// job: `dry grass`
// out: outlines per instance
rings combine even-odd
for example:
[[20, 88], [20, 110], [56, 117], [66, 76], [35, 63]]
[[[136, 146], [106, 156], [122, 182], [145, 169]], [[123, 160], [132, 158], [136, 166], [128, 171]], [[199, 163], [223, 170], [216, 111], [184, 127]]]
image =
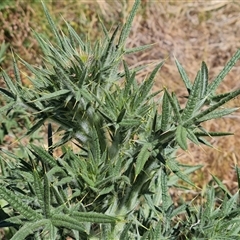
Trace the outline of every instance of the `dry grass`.
[[[239, 38], [240, 32], [240, 21], [239, 16], [240, 4], [236, 2], [226, 1], [150, 1], [142, 0], [142, 8], [139, 12], [134, 21], [133, 28], [128, 43], [129, 48], [146, 44], [155, 43], [152, 49], [144, 53], [128, 57], [127, 61], [133, 65], [143, 64], [166, 59], [166, 63], [156, 79], [155, 89], [158, 89], [166, 86], [180, 97], [186, 94], [183, 83], [181, 81], [174, 62], [174, 55], [188, 72], [189, 77], [193, 80], [200, 66], [202, 59], [206, 62], [209, 68], [209, 73], [210, 79], [214, 78], [240, 46]], [[233, 132], [236, 135], [228, 137], [211, 139], [211, 142], [217, 149], [201, 148], [195, 147], [191, 145], [188, 153], [179, 152], [179, 160], [184, 163], [197, 164], [203, 164], [204, 166], [202, 170], [195, 174], [194, 179], [201, 188], [211, 179], [210, 173], [217, 176], [232, 189], [236, 187], [236, 181], [233, 168], [235, 164], [239, 164], [240, 148], [239, 150], [240, 132], [239, 122], [240, 120], [240, 114], [237, 112], [230, 116], [216, 121], [211, 121], [204, 126], [208, 129]], [[119, 1], [115, 0], [109, 1], [82, 1], [72, 0], [70, 1], [51, 1], [50, 9], [53, 14], [60, 14], [69, 21], [80, 31], [89, 31], [90, 36], [97, 36], [99, 24], [97, 13], [107, 21], [109, 26], [114, 23], [126, 18], [128, 12], [129, 12], [134, 1]], [[240, 65], [237, 63], [220, 87], [219, 92], [229, 91], [233, 89], [239, 88]], [[35, 42], [31, 42], [32, 44], [17, 46], [13, 38], [8, 40], [14, 46], [16, 51], [25, 59], [22, 53], [26, 52], [26, 57], [34, 63], [38, 52], [35, 48]], [[27, 10], [22, 13], [25, 18], [25, 26], [27, 21], [32, 26], [39, 26], [40, 30], [45, 28], [34, 18], [31, 3], [29, 3]], [[240, 106], [240, 101], [238, 97], [229, 105]], [[151, 64], [139, 77], [146, 75], [152, 68]], [[8, 21], [13, 21], [14, 18], [8, 17]], [[62, 20], [58, 18], [59, 24], [62, 24]], [[80, 23], [85, 28], [79, 28]], [[6, 37], [0, 34], [0, 39]]]

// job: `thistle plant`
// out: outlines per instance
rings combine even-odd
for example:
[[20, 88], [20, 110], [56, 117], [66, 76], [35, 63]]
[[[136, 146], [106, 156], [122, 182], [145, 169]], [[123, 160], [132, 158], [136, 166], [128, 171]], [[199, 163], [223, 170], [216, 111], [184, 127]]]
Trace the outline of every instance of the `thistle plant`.
[[[30, 135], [48, 123], [48, 148], [29, 143], [25, 148], [26, 156], [20, 157], [2, 148], [1, 161], [1, 174], [0, 197], [9, 203], [1, 208], [3, 213], [0, 226], [11, 228], [13, 240], [28, 239], [65, 239], [69, 236], [73, 239], [212, 239], [219, 239], [223, 235], [232, 239], [239, 237], [240, 231], [239, 225], [238, 194], [232, 195], [216, 177], [215, 181], [226, 195], [219, 207], [215, 206], [214, 188], [208, 187], [206, 205], [194, 206], [189, 203], [175, 204], [169, 192], [170, 187], [177, 186], [179, 179], [194, 186], [188, 175], [202, 166], [188, 166], [180, 164], [175, 156], [176, 149], [181, 148], [187, 152], [188, 140], [197, 145], [203, 144], [212, 146], [204, 137], [225, 136], [231, 133], [219, 132], [210, 132], [202, 127], [203, 122], [230, 114], [238, 108], [223, 108], [224, 104], [240, 94], [240, 90], [216, 95], [216, 89], [240, 57], [240, 50], [236, 53], [214, 80], [209, 81], [207, 65], [203, 62], [193, 83], [189, 79], [186, 72], [179, 62], [174, 60], [188, 92], [185, 106], [181, 109], [177, 96], [166, 88], [157, 92], [152, 92], [155, 77], [164, 62], [160, 62], [141, 84], [136, 79], [136, 74], [141, 68], [131, 68], [124, 60], [125, 55], [145, 50], [148, 46], [127, 49], [125, 43], [130, 32], [133, 19], [141, 0], [136, 0], [128, 19], [122, 28], [118, 27], [109, 32], [102, 23], [104, 37], [93, 44], [86, 40], [81, 39], [71, 26], [66, 22], [68, 33], [64, 33], [56, 26], [43, 3], [43, 8], [56, 41], [52, 43], [38, 33], [34, 33], [44, 54], [42, 66], [32, 66], [19, 57], [13, 61], [15, 79], [11, 79], [4, 70], [2, 74], [8, 89], [0, 88], [1, 93], [8, 98], [8, 102], [0, 111], [9, 113], [20, 107], [24, 108], [34, 116], [32, 127], [25, 134]], [[19, 60], [31, 73], [30, 86], [23, 86], [18, 66]], [[52, 136], [57, 133], [61, 133], [58, 141], [52, 142]], [[75, 143], [74, 150], [67, 144], [70, 140]], [[54, 152], [60, 147], [62, 154], [58, 157]], [[52, 131], [52, 122], [58, 127]], [[239, 178], [239, 169], [235, 167]]]

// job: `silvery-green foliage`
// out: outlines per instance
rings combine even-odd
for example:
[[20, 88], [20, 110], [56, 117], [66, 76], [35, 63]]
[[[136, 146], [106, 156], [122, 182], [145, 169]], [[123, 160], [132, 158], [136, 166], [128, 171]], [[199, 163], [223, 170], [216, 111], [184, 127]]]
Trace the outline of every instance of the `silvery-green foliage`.
[[[56, 26], [43, 3], [43, 8], [56, 40], [54, 44], [38, 33], [34, 33], [44, 53], [42, 66], [37, 67], [29, 64], [22, 59], [17, 60], [27, 67], [32, 74], [30, 87], [23, 86], [17, 63], [14, 59], [15, 80], [11, 79], [4, 70], [2, 74], [8, 88], [0, 90], [10, 101], [0, 110], [11, 112], [20, 106], [30, 110], [34, 116], [34, 123], [26, 134], [31, 135], [44, 124], [50, 121], [58, 125], [57, 131], [63, 135], [57, 142], [52, 142], [52, 129], [50, 123], [48, 131], [48, 149], [29, 143], [26, 147], [26, 156], [22, 158], [2, 149], [1, 160], [2, 173], [0, 191], [0, 197], [9, 203], [3, 210], [5, 214], [0, 224], [15, 230], [12, 239], [64, 239], [68, 237], [75, 239], [219, 239], [224, 235], [227, 238], [239, 236], [240, 230], [236, 224], [239, 218], [237, 194], [231, 195], [217, 178], [213, 178], [226, 195], [217, 209], [215, 205], [214, 188], [208, 188], [206, 204], [196, 207], [187, 202], [176, 206], [169, 192], [170, 187], [178, 187], [179, 179], [194, 186], [188, 175], [202, 166], [185, 166], [178, 162], [174, 154], [179, 147], [187, 151], [188, 141], [198, 144], [212, 145], [203, 137], [208, 136], [223, 136], [231, 133], [209, 132], [201, 126], [203, 122], [233, 113], [237, 108], [221, 108], [224, 104], [240, 94], [240, 90], [218, 95], [215, 93], [218, 86], [239, 58], [239, 50], [215, 79], [209, 83], [207, 65], [203, 62], [192, 84], [181, 64], [176, 59], [176, 65], [188, 92], [185, 108], [181, 108], [176, 95], [164, 88], [162, 92], [161, 111], [159, 113], [159, 103], [155, 100], [160, 92], [151, 93], [156, 75], [164, 62], [159, 63], [141, 84], [136, 79], [136, 72], [142, 68], [132, 69], [124, 60], [124, 55], [146, 49], [148, 46], [127, 49], [125, 43], [130, 32], [133, 19], [141, 0], [136, 0], [128, 19], [122, 28], [117, 27], [110, 34], [103, 25], [104, 37], [93, 44], [85, 39], [81, 39], [71, 26], [66, 22], [68, 33], [64, 33]], [[74, 142], [78, 151], [64, 145], [70, 140]], [[54, 157], [53, 152], [61, 147], [62, 156]]]

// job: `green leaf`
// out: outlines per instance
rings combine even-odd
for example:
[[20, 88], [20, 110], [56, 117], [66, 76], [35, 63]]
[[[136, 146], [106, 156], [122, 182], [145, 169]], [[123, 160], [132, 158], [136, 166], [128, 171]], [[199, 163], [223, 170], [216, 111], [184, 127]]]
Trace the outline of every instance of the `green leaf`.
[[208, 82], [208, 70], [207, 66], [205, 62], [202, 62], [201, 71], [201, 76], [202, 80], [201, 78], [200, 93], [200, 97], [201, 99], [205, 97], [207, 92]]
[[[91, 146], [90, 146], [94, 162], [98, 165], [100, 163], [101, 159], [101, 153], [100, 142], [98, 141], [101, 141], [98, 136], [98, 135], [97, 131], [95, 127], [93, 127], [91, 132], [91, 136], [92, 142]], [[104, 140], [105, 139], [102, 139], [102, 143]], [[103, 138], [105, 138], [104, 135]]]
[[14, 75], [16, 80], [18, 84], [21, 84], [22, 83], [20, 75], [20, 72], [15, 59], [14, 54], [12, 54], [13, 56], [13, 61]]
[[11, 92], [14, 96], [18, 96], [18, 92], [19, 93], [15, 85], [14, 84], [14, 80], [13, 82], [4, 70], [3, 69], [2, 74], [3, 78], [6, 84]]
[[125, 226], [122, 232], [121, 233], [119, 240], [124, 240], [129, 239], [129, 234], [128, 233], [130, 229], [132, 226], [132, 222], [128, 222], [130, 223], [125, 224]]
[[56, 227], [66, 228], [73, 229], [80, 231], [82, 233], [86, 233], [86, 231], [82, 224], [79, 224], [79, 220], [66, 214], [54, 214], [51, 218], [51, 220], [52, 224]]
[[167, 183], [168, 179], [167, 179], [168, 177], [166, 172], [166, 168], [164, 167], [163, 166], [161, 173], [161, 182], [162, 198], [162, 206], [164, 211], [168, 211], [167, 210], [172, 204], [172, 200], [170, 196], [168, 187]]
[[181, 77], [189, 93], [189, 95], [192, 89], [192, 85], [184, 69], [181, 64], [180, 64], [176, 58], [175, 57], [175, 62]]
[[77, 212], [75, 211], [71, 213], [72, 218], [73, 217], [80, 222], [84, 222], [101, 223], [117, 223], [115, 222], [120, 220], [116, 217], [107, 215], [102, 213], [92, 212]]
[[214, 119], [224, 117], [222, 116], [228, 115], [239, 109], [240, 108], [228, 108], [230, 109], [216, 110], [200, 118], [195, 122], [198, 123], [199, 123], [210, 120], [210, 119]]
[[141, 106], [141, 105], [146, 98], [148, 97], [149, 93], [152, 88], [154, 80], [154, 78], [158, 71], [160, 69], [164, 62], [161, 62], [161, 63], [157, 65], [153, 71], [151, 73], [148, 79], [144, 81], [142, 85], [140, 87], [138, 91], [134, 100], [134, 105], [136, 108]]
[[195, 187], [194, 183], [192, 183], [191, 179], [190, 181], [186, 174], [185, 175], [179, 167], [178, 164], [175, 159], [168, 159], [166, 163], [166, 164], [173, 173], [175, 174], [181, 179], [192, 186], [193, 186]]
[[119, 126], [124, 127], [130, 127], [139, 126], [137, 125], [141, 124], [141, 120], [137, 119], [123, 119], [120, 123], [119, 121]]
[[135, 79], [135, 77], [136, 73], [134, 71], [131, 76], [128, 68], [124, 60], [123, 64], [124, 62], [125, 76], [126, 80], [123, 93], [123, 97], [125, 98], [129, 97], [130, 92], [131, 88], [131, 86], [132, 86]]
[[48, 219], [43, 219], [39, 220], [34, 221], [36, 222], [28, 223], [24, 224], [14, 235], [11, 239], [12, 240], [25, 240], [27, 236], [28, 236], [39, 229], [40, 228], [51, 225], [51, 221]]
[[[237, 175], [238, 187], [240, 190], [240, 168], [237, 166], [235, 166], [236, 171]], [[240, 196], [239, 197], [240, 199]]]
[[84, 43], [80, 37], [68, 22], [65, 21], [66, 24], [68, 29], [69, 34], [73, 40], [73, 37], [77, 42], [81, 49], [82, 50], [86, 50], [85, 44]]
[[169, 101], [171, 105], [175, 116], [177, 121], [179, 122], [177, 123], [181, 123], [182, 121], [181, 116], [179, 112], [179, 107], [175, 101], [169, 93], [165, 87], [164, 92], [165, 94], [166, 92]]
[[232, 68], [236, 63], [239, 60], [240, 56], [240, 50], [238, 50], [229, 61], [224, 67], [217, 77], [210, 83], [207, 91], [208, 95], [213, 94], [219, 85], [223, 80], [225, 76], [229, 73]]
[[190, 126], [194, 123], [199, 119], [212, 112], [218, 108], [231, 100], [240, 94], [240, 89], [239, 89], [235, 91], [234, 91], [230, 94], [223, 98], [218, 102], [215, 104], [211, 106], [207, 109], [196, 115], [188, 120], [184, 122], [184, 127], [186, 127]]
[[10, 91], [9, 91], [5, 89], [0, 87], [0, 91], [7, 97], [11, 99], [15, 99], [14, 93], [13, 95]]
[[152, 148], [152, 147], [151, 143], [145, 143], [142, 147], [137, 157], [135, 171], [135, 179], [141, 171], [142, 171], [144, 166], [146, 162], [149, 158], [151, 154]]
[[151, 48], [154, 44], [150, 44], [142, 46], [138, 47], [135, 47], [130, 49], [126, 49], [124, 53], [127, 54], [131, 54], [139, 52], [144, 51], [147, 49]]
[[70, 92], [70, 90], [61, 89], [63, 90], [59, 90], [52, 93], [46, 94], [41, 97], [31, 101], [29, 102], [43, 101], [53, 99], [66, 94]]
[[41, 180], [39, 174], [36, 169], [33, 170], [34, 184], [34, 190], [36, 195], [38, 199], [38, 201], [42, 209], [44, 209], [44, 194], [43, 185]]
[[226, 136], [233, 135], [233, 133], [229, 132], [195, 132], [194, 134], [198, 137], [204, 136], [213, 137], [217, 137]]
[[199, 142], [194, 132], [192, 131], [194, 130], [188, 129], [187, 130], [187, 138], [191, 141], [197, 145], [199, 145]]
[[44, 212], [45, 218], [49, 218], [50, 216], [50, 189], [49, 182], [48, 178], [46, 174], [44, 174]]
[[178, 125], [176, 131], [176, 140], [179, 145], [183, 150], [187, 150], [187, 129], [181, 125]]
[[114, 47], [114, 41], [116, 37], [119, 27], [119, 25], [114, 31], [111, 37], [107, 46], [107, 48], [103, 55], [101, 60], [103, 61], [101, 62], [105, 63], [107, 60], [109, 56], [113, 55], [113, 53], [111, 49]]
[[30, 220], [37, 220], [42, 218], [42, 216], [23, 202], [21, 198], [12, 191], [8, 190], [5, 185], [0, 185], [0, 194], [1, 198], [2, 198], [10, 204], [12, 208], [18, 211], [25, 219]]
[[214, 180], [223, 191], [225, 193], [230, 197], [232, 197], [232, 195], [225, 185], [223, 184], [221, 180], [220, 180], [215, 176], [211, 174]]
[[139, 0], [137, 0], [135, 1], [129, 16], [125, 24], [124, 25], [119, 38], [118, 44], [119, 48], [120, 48], [124, 47], [126, 40], [128, 37], [131, 30], [132, 23], [135, 15], [136, 15], [136, 13], [141, 1]]
[[59, 46], [62, 46], [62, 42], [61, 37], [59, 33], [59, 31], [55, 25], [53, 20], [52, 19], [48, 11], [48, 10], [43, 1], [42, 2], [43, 9], [47, 18], [49, 24], [55, 36]]
[[166, 93], [167, 92], [164, 92], [163, 99], [162, 110], [161, 127], [162, 131], [166, 131], [168, 126], [171, 121], [171, 105], [169, 101], [169, 99]]
[[190, 94], [185, 108], [184, 109], [182, 115], [182, 120], [185, 121], [192, 117], [193, 114], [197, 104], [199, 100], [200, 84], [202, 79], [201, 78], [201, 73], [199, 70], [198, 72], [195, 80]]
[[52, 167], [58, 166], [57, 165], [57, 163], [54, 157], [51, 156], [48, 152], [49, 151], [47, 151], [42, 148], [35, 145], [31, 144], [31, 148], [30, 150], [32, 149], [33, 150], [33, 154], [37, 157], [41, 159], [44, 163], [48, 164]]
[[14, 105], [16, 105], [16, 103], [15, 102], [11, 102], [9, 103], [4, 106], [0, 108], [0, 113], [7, 111], [10, 111], [8, 110], [13, 109]]
[[28, 136], [32, 134], [36, 131], [42, 126], [43, 126], [44, 123], [47, 119], [47, 117], [43, 116], [45, 117], [40, 118], [39, 116], [39, 121], [35, 124], [27, 131], [26, 136]]
[[213, 147], [211, 143], [205, 139], [200, 137], [198, 137], [198, 141], [203, 144], [207, 146], [212, 148]]

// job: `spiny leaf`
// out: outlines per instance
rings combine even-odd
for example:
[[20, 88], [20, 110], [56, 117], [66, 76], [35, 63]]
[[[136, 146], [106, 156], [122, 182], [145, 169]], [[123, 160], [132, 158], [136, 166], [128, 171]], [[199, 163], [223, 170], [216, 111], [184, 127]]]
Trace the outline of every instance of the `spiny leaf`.
[[161, 126], [162, 131], [166, 131], [167, 129], [167, 127], [171, 121], [170, 121], [172, 116], [171, 115], [171, 105], [169, 101], [169, 99], [166, 93], [167, 92], [164, 92], [163, 99], [162, 109]]
[[[91, 147], [91, 153], [92, 151], [93, 158], [97, 165], [100, 163], [101, 159], [101, 150], [100, 143], [101, 139], [99, 139], [97, 131], [95, 127], [92, 127], [91, 135], [92, 143], [90, 149]], [[104, 135], [103, 138], [105, 138]]]
[[195, 122], [198, 123], [199, 123], [212, 119], [220, 118], [226, 115], [228, 115], [239, 109], [240, 108], [228, 108], [230, 109], [216, 110], [200, 118]]
[[34, 184], [34, 188], [36, 195], [38, 199], [38, 201], [42, 209], [44, 209], [44, 194], [43, 185], [41, 180], [39, 174], [36, 169], [33, 170]]
[[222, 70], [213, 82], [210, 83], [208, 88], [207, 92], [209, 95], [214, 93], [217, 88], [224, 78], [230, 71], [232, 68], [236, 63], [239, 60], [240, 56], [240, 50], [238, 50], [229, 61], [224, 67]]
[[194, 183], [192, 183], [191, 179], [190, 181], [186, 174], [182, 173], [182, 171], [179, 167], [178, 164], [175, 159], [168, 159], [166, 163], [166, 164], [173, 173], [175, 174], [181, 179], [187, 183], [195, 187]]
[[207, 146], [212, 148], [213, 147], [211, 143], [205, 139], [200, 137], [198, 137], [198, 141], [203, 144]]
[[11, 92], [14, 96], [18, 96], [18, 92], [19, 93], [16, 87], [13, 82], [4, 70], [3, 69], [2, 74], [3, 78], [6, 84], [10, 90]]
[[239, 89], [235, 91], [234, 91], [229, 95], [223, 98], [218, 102], [207, 109], [196, 115], [190, 119], [186, 121], [185, 120], [184, 126], [187, 127], [191, 125], [197, 121], [199, 119], [212, 112], [218, 108], [219, 107], [223, 105], [240, 94], [240, 89]]
[[207, 66], [205, 62], [202, 62], [201, 71], [201, 76], [202, 80], [201, 78], [200, 93], [200, 98], [204, 98], [206, 96], [208, 84], [208, 70]]
[[106, 62], [106, 61], [108, 57], [108, 56], [112, 56], [110, 55], [114, 53], [111, 52], [111, 48], [115, 47], [114, 46], [114, 41], [116, 37], [117, 31], [118, 33], [119, 26], [117, 26], [117, 27], [114, 31], [111, 38], [110, 39], [110, 40], [107, 46], [106, 52], [103, 54], [102, 59], [103, 63]]
[[50, 189], [49, 182], [48, 178], [46, 174], [44, 174], [44, 213], [46, 218], [49, 218], [50, 216]]
[[152, 44], [148, 44], [150, 45], [146, 45], [142, 46], [129, 49], [126, 49], [124, 53], [127, 54], [132, 54], [137, 52], [144, 51], [147, 49], [152, 47], [154, 45]]
[[162, 200], [163, 210], [166, 211], [169, 207], [170, 206], [172, 205], [172, 201], [168, 191], [169, 191], [167, 183], [167, 178], [166, 169], [164, 166], [161, 171], [161, 184], [162, 196]]
[[56, 227], [66, 228], [73, 229], [80, 231], [82, 233], [86, 233], [86, 231], [83, 225], [79, 224], [79, 222], [76, 218], [68, 216], [69, 215], [63, 214], [54, 214], [51, 218], [51, 220], [52, 224]]
[[180, 64], [176, 58], [175, 57], [175, 62], [181, 77], [190, 95], [192, 89], [192, 85], [184, 69], [181, 64]]
[[190, 94], [185, 108], [184, 109], [182, 115], [182, 119], [183, 121], [187, 120], [192, 117], [194, 111], [199, 99], [200, 86], [201, 80], [201, 73], [199, 70], [198, 72], [195, 80]]
[[22, 216], [28, 220], [37, 220], [42, 218], [42, 216], [32, 209], [27, 205], [22, 200], [19, 196], [14, 194], [15, 193], [11, 191], [6, 188], [6, 186], [2, 185], [0, 185], [0, 196], [10, 204], [13, 208], [14, 209], [18, 211]]
[[0, 91], [7, 97], [11, 99], [15, 99], [15, 96], [9, 91], [5, 89], [0, 87]]
[[129, 239], [129, 234], [128, 233], [132, 225], [132, 222], [130, 222], [126, 224], [122, 232], [121, 233], [119, 240], [124, 240]]
[[69, 34], [73, 40], [73, 37], [77, 42], [81, 49], [81, 50], [85, 51], [86, 49], [85, 44], [80, 37], [72, 27], [67, 21], [64, 22], [66, 23], [68, 30]]
[[126, 110], [124, 107], [119, 114], [119, 116], [117, 118], [116, 123], [117, 123], [121, 122], [125, 115], [126, 111]]
[[7, 111], [8, 111], [13, 108], [16, 103], [15, 102], [11, 102], [9, 103], [4, 106], [0, 108], [0, 113]]
[[92, 212], [77, 212], [75, 211], [71, 213], [71, 216], [75, 218], [80, 222], [85, 222], [102, 223], [114, 223], [120, 220], [116, 217], [107, 215], [102, 213]]
[[32, 134], [36, 131], [42, 126], [43, 126], [43, 125], [47, 118], [47, 116], [43, 116], [41, 119], [39, 116], [39, 121], [30, 128], [26, 134], [26, 136], [28, 136]]
[[124, 127], [130, 127], [139, 126], [137, 125], [141, 124], [141, 120], [137, 119], [131, 119], [127, 118], [129, 119], [123, 119], [119, 124], [119, 126]]
[[192, 131], [194, 130], [188, 129], [187, 130], [187, 138], [197, 145], [199, 145], [199, 142], [194, 132]]
[[180, 123], [182, 122], [181, 116], [179, 112], [179, 108], [178, 106], [172, 97], [169, 93], [165, 87], [164, 92], [165, 94], [166, 92], [169, 101], [172, 107], [174, 115], [175, 115], [177, 121]]
[[52, 93], [46, 94], [41, 97], [31, 101], [29, 102], [42, 101], [53, 99], [66, 94], [70, 92], [70, 90], [61, 89], [63, 90], [59, 90], [57, 91]]
[[146, 162], [150, 156], [151, 154], [152, 149], [152, 145], [149, 143], [145, 143], [142, 147], [138, 155], [136, 162], [135, 175], [135, 179], [142, 170]]
[[43, 1], [42, 2], [43, 9], [47, 18], [49, 24], [51, 28], [51, 29], [53, 32], [60, 47], [61, 45], [62, 47], [62, 42], [61, 37], [57, 28], [54, 23], [54, 22], [51, 17], [46, 6], [45, 5]]
[[214, 180], [218, 185], [224, 192], [225, 193], [226, 193], [231, 199], [232, 195], [225, 185], [219, 180], [221, 179], [219, 179], [215, 176], [211, 174]]
[[137, 94], [136, 95], [134, 103], [135, 107], [137, 107], [141, 106], [142, 102], [146, 99], [151, 89], [152, 89], [154, 78], [158, 71], [160, 69], [164, 62], [161, 62], [161, 63], [157, 65], [153, 71], [151, 73], [148, 79], [144, 81], [144, 82], [140, 87]]
[[124, 25], [119, 38], [118, 45], [120, 48], [124, 47], [126, 40], [128, 37], [131, 30], [132, 23], [135, 15], [136, 15], [136, 13], [141, 1], [139, 0], [137, 0], [135, 1], [129, 16], [126, 23]]
[[57, 163], [54, 157], [51, 156], [47, 151], [42, 148], [35, 145], [31, 144], [31, 149], [33, 150], [33, 154], [39, 158], [45, 163], [48, 164], [52, 167], [58, 166], [57, 165]]
[[40, 228], [51, 225], [51, 221], [48, 219], [42, 219], [34, 222], [24, 224], [14, 235], [11, 239], [12, 240], [25, 240], [27, 236], [28, 236], [39, 229]]
[[134, 72], [130, 75], [129, 69], [127, 68], [126, 63], [124, 64], [125, 72], [126, 82], [124, 87], [123, 94], [124, 98], [130, 97], [129, 96], [131, 88], [131, 86], [132, 86], [135, 79], [135, 77], [136, 73]]
[[178, 125], [176, 131], [176, 140], [179, 145], [183, 150], [187, 150], [187, 129], [181, 125]]

